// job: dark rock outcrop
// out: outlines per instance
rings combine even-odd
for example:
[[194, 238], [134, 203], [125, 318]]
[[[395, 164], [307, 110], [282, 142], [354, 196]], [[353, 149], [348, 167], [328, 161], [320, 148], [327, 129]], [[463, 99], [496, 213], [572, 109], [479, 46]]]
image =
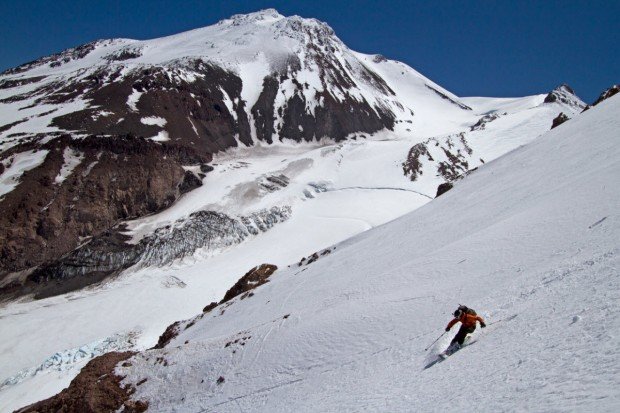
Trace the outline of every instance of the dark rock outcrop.
[[443, 194], [447, 192], [451, 189], [453, 188], [453, 184], [450, 182], [444, 182], [438, 186], [436, 196], [434, 197], [438, 197]]
[[[17, 187], [2, 198], [0, 203], [3, 213], [0, 217], [0, 226], [8, 230], [0, 233], [0, 277], [9, 273], [26, 270], [55, 260], [73, 250], [90, 237], [97, 237], [123, 220], [134, 218], [160, 211], [171, 205], [181, 194], [182, 190], [197, 185], [195, 180], [188, 184], [185, 172], [181, 165], [209, 162], [210, 157], [199, 155], [191, 149], [156, 143], [129, 135], [112, 137], [92, 136], [82, 139], [73, 139], [68, 134], [44, 143], [34, 141], [17, 146], [2, 154], [3, 157], [29, 150], [44, 150], [49, 151], [42, 164], [24, 173]], [[64, 180], [59, 179], [65, 163], [64, 155], [68, 150], [78, 154], [81, 158], [71, 171], [66, 170]]]
[[241, 294], [249, 291], [259, 286], [268, 282], [268, 278], [277, 270], [277, 266], [270, 264], [262, 264], [249, 271], [234, 284], [226, 293], [220, 304], [224, 303]]
[[435, 88], [428, 85], [426, 85], [426, 87], [434, 92], [443, 99], [444, 99], [448, 101], [462, 109], [467, 110], [473, 110], [472, 108], [460, 102], [458, 102], [448, 96], [444, 93], [441, 92]]
[[179, 191], [181, 195], [188, 192], [201, 186], [202, 186], [202, 181], [200, 178], [190, 171], [185, 171], [182, 182], [179, 185]]
[[148, 410], [148, 402], [136, 401], [129, 401], [131, 394], [136, 390], [130, 387], [121, 387], [121, 382], [123, 378], [116, 375], [115, 370], [116, 365], [134, 355], [134, 352], [111, 352], [104, 355], [97, 357], [90, 361], [72, 381], [69, 387], [49, 399], [44, 400], [18, 410], [16, 413], [90, 413], [113, 412], [121, 410], [126, 413], [139, 413]]
[[570, 119], [567, 115], [562, 112], [557, 116], [557, 117], [553, 119], [551, 129], [552, 129], [556, 127], [569, 120]]
[[595, 106], [605, 100], [615, 95], [619, 92], [620, 92], [620, 84], [615, 84], [617, 85], [614, 85], [602, 92], [600, 96], [590, 105], [586, 106], [583, 111], [584, 111], [588, 110], [591, 106]]
[[[268, 282], [270, 277], [277, 269], [277, 265], [267, 264], [262, 264], [251, 269], [234, 284], [225, 294], [224, 298], [218, 303], [212, 302], [203, 309], [203, 313], [189, 320], [175, 322], [167, 327], [163, 334], [159, 337], [158, 342], [152, 349], [162, 349], [181, 333], [181, 327], [184, 323], [186, 329], [194, 325], [197, 320], [203, 317], [214, 309], [223, 304], [230, 305], [232, 299], [242, 294], [241, 299], [254, 294], [250, 291]], [[223, 314], [224, 310], [220, 313]]]
[[[149, 67], [116, 80], [120, 75], [120, 69], [113, 66], [99, 68], [95, 73], [66, 85], [41, 91], [40, 103], [63, 103], [81, 95], [92, 102], [91, 107], [54, 118], [52, 125], [61, 129], [93, 134], [109, 134], [120, 135], [130, 133], [137, 136], [152, 137], [163, 131], [175, 145], [191, 148], [204, 155], [238, 145], [235, 135], [246, 146], [251, 145], [250, 128], [245, 111], [244, 101], [240, 99], [242, 81], [236, 74], [200, 60], [193, 60], [170, 67]], [[181, 74], [188, 70], [196, 76], [191, 81]], [[161, 119], [160, 123], [145, 123], [145, 119]], [[132, 106], [128, 104], [130, 95], [136, 96]], [[237, 102], [227, 106], [228, 101]], [[102, 110], [107, 115], [101, 116]]]
[[460, 175], [466, 172], [469, 168], [468, 158], [472, 157], [473, 151], [465, 138], [465, 133], [461, 133], [441, 138], [431, 138], [422, 143], [416, 144], [411, 148], [405, 161], [402, 165], [404, 175], [409, 177], [411, 181], [416, 181], [419, 176], [423, 173], [423, 166], [426, 158], [426, 163], [432, 163], [436, 162], [431, 153], [433, 151], [441, 151], [447, 159], [446, 161], [439, 161], [434, 165], [438, 175], [448, 181], [453, 180]]
[[[501, 116], [499, 113], [495, 112], [484, 115], [476, 123], [470, 127], [470, 131], [483, 130], [485, 129], [487, 124], [497, 119]], [[506, 116], [507, 113], [502, 114]]]
[[[11, 149], [14, 154], [29, 150], [47, 150], [48, 154], [40, 166], [24, 173], [18, 186], [2, 198], [0, 203], [3, 213], [0, 217], [0, 227], [5, 228], [0, 234], [0, 277], [10, 272], [22, 271], [56, 259], [74, 249], [88, 237], [98, 236], [121, 221], [160, 211], [171, 205], [180, 195], [185, 176], [182, 166], [189, 163], [199, 164], [208, 161], [211, 157], [202, 156], [187, 148], [181, 148], [156, 143], [128, 135], [114, 137], [92, 136], [82, 139], [74, 139], [66, 135], [45, 143], [27, 143]], [[67, 150], [80, 154], [81, 159], [63, 180], [59, 180], [65, 161], [62, 156]], [[7, 151], [3, 156], [11, 155]]]
[[158, 339], [157, 344], [152, 349], [162, 349], [171, 341], [176, 337], [177, 337], [180, 331], [180, 326], [181, 322], [177, 321], [167, 327], [166, 329]]
[[595, 106], [601, 102], [615, 95], [620, 92], [620, 85], [616, 84], [609, 88], [604, 91], [597, 99], [592, 105]]
[[423, 143], [420, 143], [413, 146], [409, 151], [406, 161], [402, 164], [403, 172], [405, 176], [409, 176], [411, 181], [416, 181], [418, 177], [422, 174], [422, 168], [423, 164], [421, 158], [425, 158], [429, 161], [433, 163], [434, 159], [431, 155], [428, 150], [427, 144]]

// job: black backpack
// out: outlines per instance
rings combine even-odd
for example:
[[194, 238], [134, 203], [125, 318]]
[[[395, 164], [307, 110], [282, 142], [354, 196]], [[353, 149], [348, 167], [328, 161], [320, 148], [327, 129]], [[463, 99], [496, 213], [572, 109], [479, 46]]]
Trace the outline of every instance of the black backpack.
[[457, 311], [460, 310], [465, 313], [476, 316], [477, 314], [474, 309], [468, 308], [469, 307], [463, 305], [459, 305]]

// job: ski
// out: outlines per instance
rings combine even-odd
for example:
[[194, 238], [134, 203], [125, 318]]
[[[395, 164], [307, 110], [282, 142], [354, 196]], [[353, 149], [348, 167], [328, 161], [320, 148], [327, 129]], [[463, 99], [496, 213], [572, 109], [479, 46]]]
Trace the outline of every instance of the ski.
[[437, 355], [436, 359], [427, 364], [424, 368], [425, 370], [445, 360], [456, 353], [460, 350], [467, 346], [471, 345], [477, 342], [477, 340], [472, 340], [469, 334], [465, 339], [463, 345], [454, 349], [455, 350], [450, 350], [450, 347], [443, 352]]

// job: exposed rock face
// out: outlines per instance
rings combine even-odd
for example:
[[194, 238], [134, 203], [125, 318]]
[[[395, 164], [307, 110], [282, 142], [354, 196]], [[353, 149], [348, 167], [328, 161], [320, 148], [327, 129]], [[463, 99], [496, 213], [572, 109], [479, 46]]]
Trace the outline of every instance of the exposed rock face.
[[[424, 173], [424, 165], [432, 163], [431, 169], [435, 170], [437, 175], [442, 177], [448, 181], [454, 180], [469, 169], [469, 165], [468, 160], [474, 152], [467, 143], [464, 133], [459, 134], [441, 138], [431, 138], [424, 142], [415, 145], [411, 148], [405, 161], [402, 165], [404, 175], [409, 177], [411, 181], [416, 181], [418, 177]], [[440, 156], [446, 160], [436, 160]], [[436, 154], [433, 158], [432, 151]]]
[[443, 194], [447, 192], [451, 189], [452, 189], [453, 185], [451, 182], [445, 182], [441, 184], [440, 184], [437, 189], [436, 197], [438, 197]]
[[336, 247], [332, 247], [321, 251], [320, 252], [316, 252], [307, 257], [302, 257], [298, 264], [299, 267], [309, 265], [315, 262], [322, 257], [327, 255], [331, 253], [332, 251], [336, 249]]
[[[159, 54], [168, 55], [173, 47], [182, 49], [188, 39], [161, 49], [161, 44], [118, 39], [95, 41], [9, 70], [0, 75], [0, 89], [15, 89], [15, 93], [4, 98], [0, 102], [31, 108], [44, 104], [57, 107], [77, 101], [85, 102], [83, 106], [51, 118], [51, 125], [63, 130], [91, 134], [121, 135], [126, 134], [171, 141], [178, 145], [191, 147], [202, 154], [211, 153], [240, 145], [251, 146], [256, 139], [268, 142], [284, 139], [311, 141], [327, 136], [337, 141], [355, 132], [373, 132], [394, 127], [395, 111], [404, 109], [394, 99], [395, 93], [381, 77], [359, 61], [336, 36], [329, 26], [316, 20], [297, 17], [284, 18], [275, 12], [261, 12], [237, 16], [206, 29], [204, 37], [198, 40], [204, 52], [198, 54], [192, 48], [169, 59], [152, 60], [145, 56], [149, 47], [156, 47]], [[269, 50], [269, 70], [258, 79], [243, 79], [233, 62], [240, 60], [234, 56], [228, 61], [217, 56], [230, 50], [210, 53], [209, 49], [237, 47], [242, 55], [246, 52], [243, 45], [257, 40], [251, 37], [269, 36], [265, 39], [282, 43], [281, 51]], [[232, 43], [211, 44], [212, 36], [232, 31]], [[21, 119], [15, 119], [9, 124], [0, 126], [8, 131]], [[245, 27], [243, 34], [236, 40], [235, 27]], [[247, 89], [256, 89], [254, 100], [248, 99]], [[275, 22], [268, 26], [256, 24], [275, 17]], [[461, 105], [439, 91], [432, 89], [444, 98]]]
[[268, 230], [276, 224], [289, 218], [291, 213], [290, 207], [273, 207], [245, 216], [234, 218], [215, 211], [200, 211], [192, 214], [186, 219], [180, 220], [171, 225], [159, 229], [135, 243], [128, 243], [129, 237], [123, 235], [124, 227], [120, 227], [107, 231], [53, 263], [43, 265], [27, 276], [25, 285], [13, 288], [13, 294], [35, 293], [37, 298], [60, 294], [97, 282], [112, 274], [115, 274], [134, 265], [145, 266], [163, 266], [177, 259], [192, 255], [197, 249], [206, 249], [212, 252], [241, 242], [248, 237]]
[[427, 84], [427, 88], [431, 90], [441, 97], [442, 98], [449, 101], [462, 109], [467, 110], [473, 110], [469, 106], [465, 105], [450, 98], [450, 97], [434, 88], [428, 85]]
[[198, 155], [193, 149], [156, 143], [128, 135], [112, 137], [92, 136], [82, 139], [75, 139], [66, 134], [50, 141], [45, 140], [26, 142], [0, 154], [4, 158], [30, 150], [49, 151], [42, 164], [25, 172], [16, 188], [0, 199], [0, 206], [4, 212], [0, 217], [0, 226], [8, 230], [0, 233], [0, 276], [13, 272], [22, 271], [56, 259], [72, 250], [89, 237], [98, 236], [122, 220], [133, 218], [160, 211], [173, 203], [181, 193], [199, 184], [193, 179], [190, 183], [182, 165], [204, 163], [211, 159], [206, 155]]
[[244, 101], [240, 99], [242, 83], [240, 78], [231, 72], [199, 60], [190, 60], [160, 67], [151, 67], [133, 72], [121, 78], [122, 68], [111, 66], [102, 67], [92, 74], [73, 83], [66, 84], [55, 90], [47, 86], [34, 92], [42, 103], [52, 100], [56, 103], [62, 103], [78, 96], [91, 101], [92, 105], [88, 108], [54, 118], [51, 124], [61, 129], [94, 134], [132, 134], [145, 137], [157, 137], [172, 140], [175, 144], [193, 148], [201, 153], [212, 153], [238, 145], [235, 135], [243, 145], [251, 146], [250, 128], [245, 111]]
[[152, 349], [162, 349], [179, 334], [180, 330], [180, 322], [177, 321], [167, 327], [166, 329], [158, 339], [157, 344]]
[[601, 102], [615, 95], [619, 92], [620, 92], [620, 85], [616, 84], [607, 89], [603, 92], [601, 94], [592, 105], [589, 105], [584, 108], [584, 111], [588, 110], [591, 106], [595, 106]]
[[429, 161], [433, 163], [434, 159], [429, 152], [428, 147], [426, 143], [420, 143], [413, 146], [409, 151], [406, 161], [402, 164], [404, 176], [409, 176], [411, 181], [417, 180], [418, 176], [422, 174], [422, 169], [423, 163], [422, 158], [426, 158], [428, 162]]
[[241, 294], [249, 291], [267, 282], [270, 275], [271, 275], [277, 270], [277, 266], [270, 264], [262, 264], [247, 272], [244, 276], [239, 279], [235, 285], [228, 290], [225, 295], [220, 304], [224, 303]]
[[551, 129], [555, 128], [556, 127], [569, 120], [570, 119], [567, 115], [562, 112], [557, 117], [553, 119]]
[[120, 383], [124, 379], [115, 374], [115, 366], [133, 355], [133, 352], [111, 352], [91, 360], [81, 371], [68, 387], [57, 395], [18, 410], [17, 413], [55, 413], [59, 412], [74, 413], [90, 413], [115, 412], [122, 408], [125, 413], [137, 413], [147, 411], [149, 402], [137, 402], [128, 400], [135, 390], [131, 388], [122, 388]]

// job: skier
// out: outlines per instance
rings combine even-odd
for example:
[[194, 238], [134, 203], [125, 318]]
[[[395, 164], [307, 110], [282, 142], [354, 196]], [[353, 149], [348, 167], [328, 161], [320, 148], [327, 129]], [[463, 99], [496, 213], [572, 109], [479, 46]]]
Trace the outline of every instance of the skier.
[[475, 330], [477, 320], [483, 329], [487, 326], [484, 321], [480, 316], [478, 316], [474, 310], [462, 305], [461, 304], [454, 313], [454, 319], [449, 322], [446, 328], [446, 332], [450, 331], [451, 327], [458, 322], [461, 322], [461, 326], [458, 332], [451, 342], [445, 353], [448, 355], [453, 353], [461, 347], [467, 335], [473, 333]]

